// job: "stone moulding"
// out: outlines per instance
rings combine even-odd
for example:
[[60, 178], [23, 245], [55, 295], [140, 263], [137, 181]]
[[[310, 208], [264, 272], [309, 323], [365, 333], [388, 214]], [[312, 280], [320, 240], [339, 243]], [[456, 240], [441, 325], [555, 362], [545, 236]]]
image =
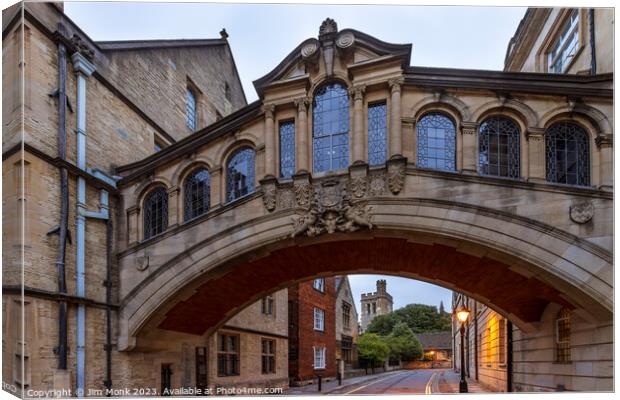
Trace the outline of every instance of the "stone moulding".
[[264, 207], [268, 212], [281, 211], [295, 208], [303, 210], [301, 216], [293, 219], [292, 238], [304, 235], [310, 237], [337, 232], [352, 232], [363, 228], [372, 229], [372, 208], [367, 206], [369, 198], [397, 195], [403, 189], [406, 175], [406, 158], [399, 156], [389, 160], [384, 168], [375, 168], [371, 170], [367, 164], [361, 163], [350, 166], [348, 174], [313, 179], [310, 173], [303, 173], [293, 176], [292, 181], [280, 183], [276, 177], [267, 177], [260, 181]]

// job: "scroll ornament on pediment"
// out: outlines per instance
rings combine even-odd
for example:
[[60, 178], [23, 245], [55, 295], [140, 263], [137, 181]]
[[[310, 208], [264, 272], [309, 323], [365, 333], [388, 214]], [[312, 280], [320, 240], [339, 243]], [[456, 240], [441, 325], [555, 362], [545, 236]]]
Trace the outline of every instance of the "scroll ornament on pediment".
[[300, 217], [293, 220], [293, 227], [292, 238], [304, 235], [310, 237], [339, 232], [353, 232], [363, 228], [372, 229], [370, 213], [372, 207], [368, 207], [365, 201], [352, 201], [346, 188], [346, 184], [336, 180], [330, 180], [323, 183], [315, 189], [311, 202], [306, 212]]

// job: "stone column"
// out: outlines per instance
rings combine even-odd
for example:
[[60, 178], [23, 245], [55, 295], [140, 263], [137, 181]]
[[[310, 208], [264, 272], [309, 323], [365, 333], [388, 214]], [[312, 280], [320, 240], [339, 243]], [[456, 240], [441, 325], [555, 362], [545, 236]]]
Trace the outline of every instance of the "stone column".
[[179, 186], [172, 186], [168, 191], [168, 227], [171, 228], [177, 226], [179, 223], [181, 218], [179, 216], [180, 207], [179, 200], [180, 199], [179, 192]]
[[611, 134], [602, 134], [596, 137], [595, 142], [600, 152], [599, 169], [599, 188], [608, 191], [613, 191], [613, 140]]
[[476, 124], [472, 122], [461, 122], [462, 148], [462, 152], [461, 156], [462, 162], [462, 172], [469, 174], [477, 174], [478, 156], [477, 141], [476, 128]]
[[353, 152], [352, 163], [359, 162], [357, 161], [363, 162], [367, 159], [364, 156], [364, 138], [363, 101], [365, 88], [364, 84], [359, 86], [354, 86], [350, 93], [350, 94], [354, 101], [352, 139], [352, 146]]
[[219, 167], [215, 167], [210, 171], [211, 175], [210, 200], [210, 209], [216, 208], [220, 206], [225, 200], [225, 188], [225, 183], [222, 183], [222, 166], [217, 166]]
[[296, 149], [297, 173], [304, 171], [305, 172], [309, 172], [308, 152], [309, 154], [308, 136], [307, 109], [308, 102], [307, 98], [303, 97], [295, 100], [294, 102], [298, 109], [296, 136]]
[[274, 133], [274, 113], [275, 107], [272, 103], [263, 105], [263, 110], [265, 117], [264, 132], [265, 154], [265, 176], [267, 177], [276, 175], [276, 144]]
[[402, 141], [401, 118], [401, 87], [404, 81], [403, 77], [389, 79], [388, 83], [390, 88], [391, 94], [390, 121], [389, 152], [389, 156], [393, 157], [397, 155], [402, 155]]
[[527, 180], [534, 182], [546, 182], [545, 168], [546, 169], [544, 133], [544, 129], [540, 128], [533, 128], [529, 127], [527, 133], [527, 140], [528, 176]]
[[128, 241], [128, 246], [132, 246], [138, 243], [139, 239], [139, 221], [138, 217], [140, 208], [139, 206], [135, 205], [126, 210], [127, 216], [128, 230], [127, 235], [128, 233], [127, 243]]

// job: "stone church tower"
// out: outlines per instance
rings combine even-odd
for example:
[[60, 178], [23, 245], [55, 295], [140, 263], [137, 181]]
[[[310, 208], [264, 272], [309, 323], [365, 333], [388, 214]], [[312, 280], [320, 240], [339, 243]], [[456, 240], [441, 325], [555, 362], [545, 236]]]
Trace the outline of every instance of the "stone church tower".
[[393, 300], [391, 295], [387, 291], [386, 287], [387, 285], [386, 280], [377, 280], [376, 285], [376, 292], [372, 293], [363, 293], [361, 297], [361, 326], [360, 333], [363, 333], [367, 328], [371, 321], [377, 316], [386, 314], [392, 312], [393, 308]]

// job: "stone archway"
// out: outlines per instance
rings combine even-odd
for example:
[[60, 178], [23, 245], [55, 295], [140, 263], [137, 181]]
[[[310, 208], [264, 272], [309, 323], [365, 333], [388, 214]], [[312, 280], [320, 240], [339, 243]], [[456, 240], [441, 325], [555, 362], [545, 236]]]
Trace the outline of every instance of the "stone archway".
[[[424, 280], [465, 293], [502, 313], [524, 330], [539, 318], [547, 304], [556, 303], [578, 310], [598, 320], [611, 319], [613, 287], [611, 283], [612, 267], [610, 253], [587, 241], [542, 223], [501, 211], [449, 201], [407, 198], [385, 198], [367, 201], [372, 210], [373, 229], [349, 233], [324, 234], [313, 238], [291, 238], [291, 220], [301, 212], [294, 208], [279, 210], [220, 231], [170, 258], [125, 296], [120, 312], [119, 351], [133, 348], [142, 329], [160, 328], [198, 334], [211, 332], [236, 312], [271, 291], [313, 276], [357, 272], [387, 273]], [[262, 207], [262, 200], [257, 196], [239, 207]]]

